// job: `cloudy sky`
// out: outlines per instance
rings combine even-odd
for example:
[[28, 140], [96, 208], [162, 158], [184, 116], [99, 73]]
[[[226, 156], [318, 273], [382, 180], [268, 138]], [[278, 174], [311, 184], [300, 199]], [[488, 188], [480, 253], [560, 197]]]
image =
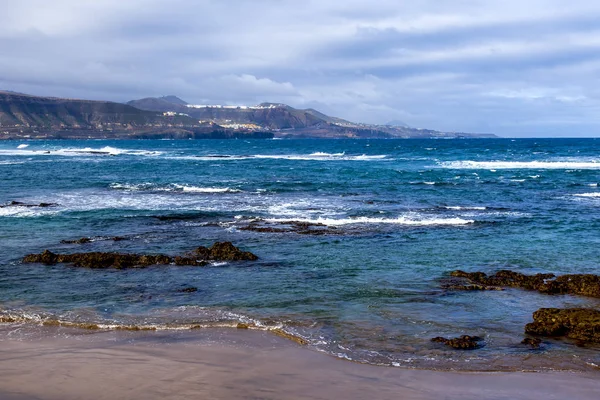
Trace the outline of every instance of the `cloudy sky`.
[[265, 101], [282, 102], [298, 107], [311, 107], [352, 121], [378, 123], [399, 119], [413, 126], [445, 130], [496, 133], [505, 136], [600, 136], [600, 2], [592, 0], [273, 0], [51, 0], [0, 0], [0, 88], [34, 94], [119, 101], [173, 94], [195, 104], [254, 104]]

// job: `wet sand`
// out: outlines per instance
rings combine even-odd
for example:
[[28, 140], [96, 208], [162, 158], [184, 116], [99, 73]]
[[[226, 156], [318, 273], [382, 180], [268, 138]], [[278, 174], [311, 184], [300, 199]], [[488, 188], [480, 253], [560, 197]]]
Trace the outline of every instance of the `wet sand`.
[[598, 399], [600, 395], [600, 371], [596, 373], [462, 373], [416, 370], [365, 365], [342, 360], [307, 349], [266, 332], [237, 330], [209, 330], [185, 333], [133, 332], [118, 332], [66, 334], [64, 330], [57, 330], [50, 334], [46, 331], [28, 335], [0, 332], [0, 399], [12, 400], [35, 399], [63, 400], [80, 399], [326, 399], [478, 399]]

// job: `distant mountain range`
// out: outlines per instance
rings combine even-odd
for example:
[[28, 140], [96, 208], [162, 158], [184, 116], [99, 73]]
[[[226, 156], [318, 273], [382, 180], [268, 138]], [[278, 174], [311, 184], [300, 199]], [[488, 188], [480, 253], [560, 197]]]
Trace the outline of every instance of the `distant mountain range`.
[[153, 97], [130, 101], [126, 104], [112, 102], [42, 97], [0, 90], [0, 139], [21, 138], [244, 138], [441, 138], [495, 137], [488, 134], [471, 134], [418, 129], [396, 125], [374, 125], [354, 123], [338, 118], [329, 116], [312, 109], [301, 110], [279, 103], [264, 103], [254, 106], [192, 105], [175, 96]]

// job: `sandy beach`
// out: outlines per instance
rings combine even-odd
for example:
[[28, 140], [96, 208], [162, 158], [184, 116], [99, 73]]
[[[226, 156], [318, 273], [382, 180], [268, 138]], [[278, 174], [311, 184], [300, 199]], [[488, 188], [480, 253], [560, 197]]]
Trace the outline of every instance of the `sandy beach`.
[[599, 375], [563, 372], [545, 373], [461, 373], [393, 368], [360, 364], [342, 360], [304, 348], [289, 341], [261, 331], [227, 330], [210, 330], [180, 333], [141, 332], [110, 332], [65, 335], [64, 331], [46, 331], [15, 339], [3, 333], [0, 343], [0, 398], [8, 400], [40, 399], [57, 400], [86, 399], [222, 399], [237, 398], [260, 399], [362, 399], [366, 398], [393, 399], [597, 399], [600, 392]]

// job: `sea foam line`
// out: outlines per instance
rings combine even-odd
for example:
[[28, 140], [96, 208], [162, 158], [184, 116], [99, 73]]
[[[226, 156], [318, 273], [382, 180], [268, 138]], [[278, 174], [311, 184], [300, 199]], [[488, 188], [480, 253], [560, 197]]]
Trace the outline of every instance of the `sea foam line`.
[[600, 197], [600, 192], [594, 192], [590, 193], [586, 193], [576, 194], [573, 196], [579, 197], [596, 198]]
[[368, 155], [364, 154], [360, 155], [347, 155], [344, 153], [335, 153], [315, 152], [310, 154], [293, 154], [265, 155], [261, 154], [253, 155], [217, 155], [195, 156], [173, 156], [168, 158], [173, 159], [203, 161], [227, 161], [261, 159], [304, 161], [373, 161], [386, 159], [388, 155]]
[[107, 146], [98, 149], [89, 147], [81, 148], [46, 149], [26, 149], [20, 146], [16, 149], [0, 149], [0, 155], [17, 156], [83, 156], [91, 156], [89, 155], [106, 156], [132, 155], [143, 156], [157, 156], [163, 153], [162, 152], [156, 151], [123, 149]]
[[133, 191], [148, 191], [171, 192], [203, 193], [238, 193], [243, 190], [226, 187], [224, 188], [214, 187], [202, 187], [179, 184], [158, 185], [150, 183], [131, 184], [113, 183], [109, 187], [116, 190]]
[[452, 169], [488, 169], [492, 170], [503, 169], [600, 169], [600, 162], [590, 161], [579, 161], [581, 162], [573, 161], [474, 161], [466, 160], [464, 161], [452, 161], [439, 163], [442, 167]]

